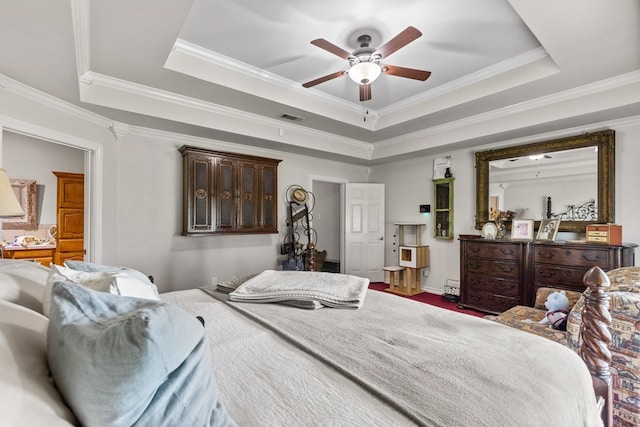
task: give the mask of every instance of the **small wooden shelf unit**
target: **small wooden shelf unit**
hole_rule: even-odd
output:
[[[421,245],[421,226],[427,225],[420,223],[394,223],[399,228],[398,255],[398,266],[386,266],[382,270],[389,272],[389,279],[390,287],[386,289],[389,292],[406,296],[410,296],[422,293],[421,284],[421,273],[424,268],[429,267],[429,247]],[[415,245],[405,244],[404,235],[405,227],[415,227]]]

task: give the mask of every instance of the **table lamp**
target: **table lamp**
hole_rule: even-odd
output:
[[[7,217],[12,217],[23,216],[25,213],[21,206],[11,185],[6,170],[0,168],[0,218]]]

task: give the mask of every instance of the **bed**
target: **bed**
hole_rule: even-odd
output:
[[[145,275],[130,269],[84,264],[75,266],[79,271],[110,276],[91,283],[72,282],[76,277],[57,278],[49,269],[27,262],[0,263],[0,292],[1,358],[14,374],[3,374],[0,395],[3,417],[21,425],[120,425],[357,426],[494,426],[519,425],[599,426],[602,421],[589,370],[579,355],[554,342],[483,319],[437,308],[387,293],[361,288],[361,279],[332,273],[288,272],[302,275],[311,273],[319,283],[339,277],[350,298],[337,299],[347,305],[337,309],[319,289],[314,301],[321,301],[324,308],[304,309],[281,301],[304,301],[308,293],[279,288],[270,302],[248,303],[210,287],[153,295],[154,284],[146,282],[144,291],[135,288]],[[121,319],[136,327],[95,348],[96,337],[110,333]],[[152,344],[143,351],[128,341],[141,327]],[[263,272],[241,284],[259,284]],[[31,362],[24,362],[19,351],[28,349]],[[281,272],[268,272],[271,280],[280,281]],[[57,331],[59,324],[65,324],[71,333]],[[132,366],[122,361],[133,356]],[[132,312],[144,312],[144,316],[131,316]],[[129,297],[130,292],[146,294]],[[72,308],[63,306],[70,299]]]

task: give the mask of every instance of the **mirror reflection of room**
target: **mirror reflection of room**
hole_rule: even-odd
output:
[[[595,147],[582,148],[490,161],[489,206],[490,212],[497,210],[503,211],[507,210],[516,211],[516,218],[540,220],[565,213],[564,220],[594,220],[594,217],[580,217],[577,207],[596,200],[597,196],[597,151]],[[552,202],[550,212],[548,209],[550,200]]]

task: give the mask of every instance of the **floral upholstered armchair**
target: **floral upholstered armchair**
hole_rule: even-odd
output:
[[[540,324],[539,322],[544,319],[547,311],[544,304],[550,294],[560,290],[553,288],[543,287],[538,289],[535,302],[534,307],[522,306],[515,306],[497,316],[485,316],[485,318],[522,330],[540,335],[560,343],[564,345],[568,345],[567,334],[565,331],[552,328],[549,324]],[[569,301],[569,307],[573,308],[578,301],[582,297],[582,293],[566,290],[566,295]]]
[[[619,427],[640,426],[640,266],[617,268],[606,273],[611,282],[608,294],[610,298],[610,311],[612,319],[610,330],[612,337],[610,349],[612,355],[611,370],[612,381],[613,423]],[[546,311],[544,304],[549,293],[559,290],[550,288],[540,288],[536,296],[535,307],[516,306],[497,316],[485,317],[497,322],[551,339],[577,351],[581,342],[580,329],[582,318],[582,310],[585,304],[585,294],[567,291],[571,309],[567,323],[567,332],[554,329],[548,324],[538,324],[544,318]]]

